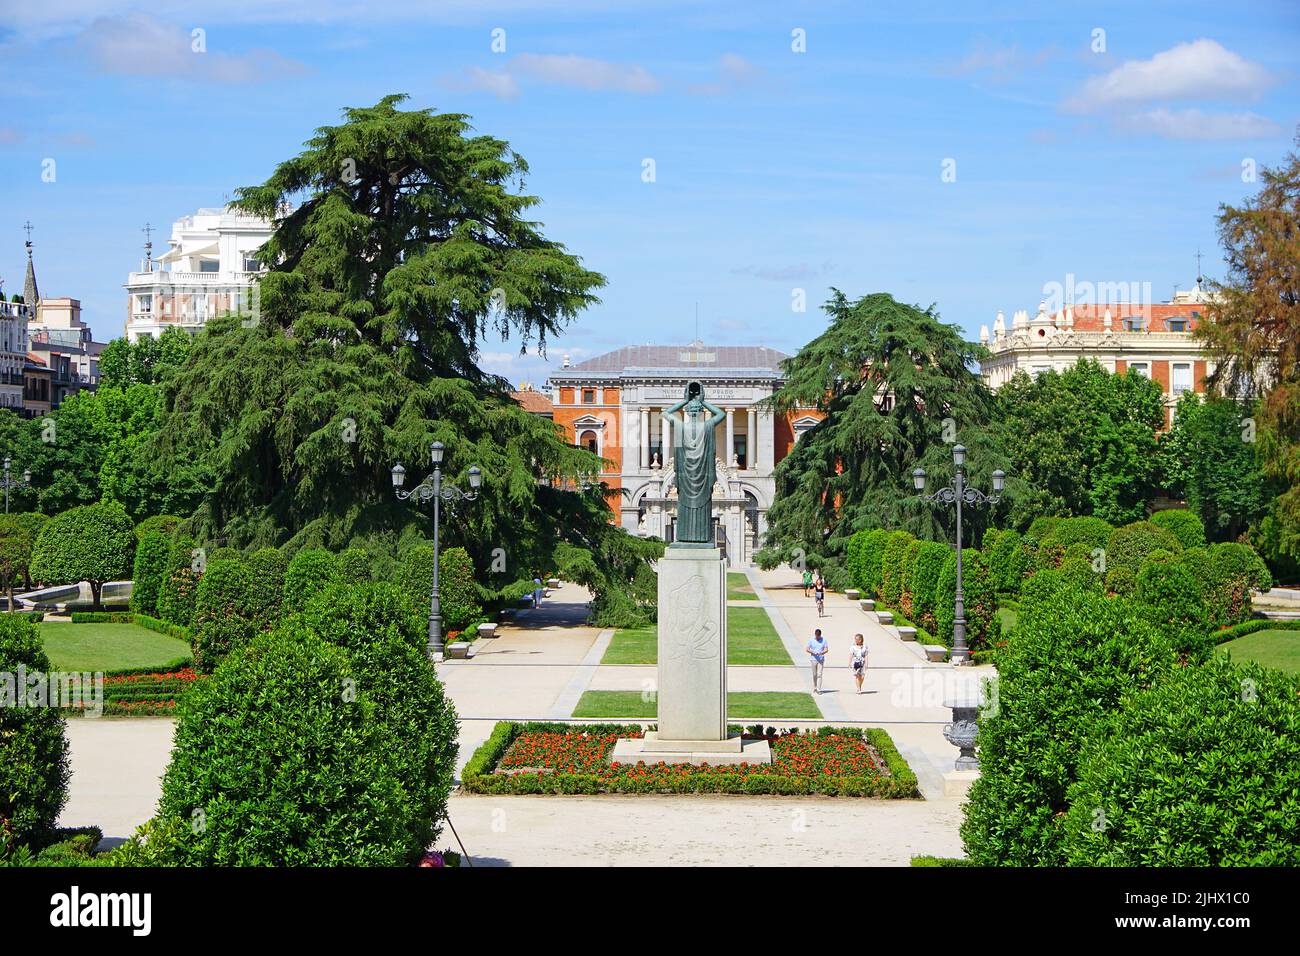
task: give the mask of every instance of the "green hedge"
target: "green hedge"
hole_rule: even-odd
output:
[[[1204,524],[1199,516],[1188,510],[1173,509],[1156,512],[1150,518],[1151,523],[1169,531],[1177,537],[1184,549],[1206,546],[1206,536]]]
[[[138,541],[134,561],[132,577],[133,582],[130,606],[133,611],[149,614],[156,614],[160,592],[167,574],[171,543],[169,535],[159,530],[151,530],[141,533],[140,526],[136,526]]]
[[[803,777],[770,776],[724,777],[709,774],[687,775],[664,783],[622,778],[605,779],[593,774],[572,773],[497,775],[492,772],[516,737],[524,733],[582,733],[626,735],[643,730],[640,724],[569,724],[554,722],[518,722],[498,721],[489,737],[472,756],[461,773],[462,786],[467,792],[489,794],[697,793],[718,792],[758,795],[820,795],[854,797],[903,798],[919,796],[917,778],[884,730],[878,728],[822,727],[816,732],[821,735],[836,734],[861,737],[875,748],[892,774],[888,777]]]
[[[1086,556],[1091,559],[1093,551],[1107,548],[1114,530],[1113,526],[1099,517],[1066,517],[1057,521],[1039,542],[1037,562],[1039,568],[1059,568],[1071,546],[1082,545]]]
[[[134,623],[135,614],[128,612],[71,612],[70,617],[72,623]]]
[[[1222,644],[1240,637],[1266,630],[1300,630],[1300,620],[1281,620],[1255,619],[1211,632],[1208,639],[1214,644]]]
[[[188,628],[143,614],[134,614],[133,623],[137,625],[193,644],[194,633]]]
[[[903,575],[907,551],[914,539],[912,535],[905,531],[895,531],[890,533],[882,555],[879,597],[890,607],[899,607],[903,589]]]
[[[967,645],[972,651],[989,649],[997,645],[1001,636],[995,595],[986,562],[980,551],[969,547],[962,552],[964,610],[966,622]],[[954,637],[956,577],[956,551],[951,551],[946,559],[936,592],[936,632],[937,642],[952,648]]]

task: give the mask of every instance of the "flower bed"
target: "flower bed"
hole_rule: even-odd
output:
[[[642,737],[645,729],[639,725],[500,722],[467,764],[461,777],[464,790],[477,793],[679,793],[806,794],[893,798],[918,796],[917,779],[883,729],[825,727],[811,732],[767,730],[761,734],[747,732],[746,737],[766,736],[772,747],[773,763],[711,766],[707,764],[610,764],[608,757],[619,737]]]
[[[125,671],[109,674],[104,677],[103,714],[113,716],[169,716],[175,713],[180,696],[197,681],[207,679],[187,666],[179,669],[159,672],[150,670]]]

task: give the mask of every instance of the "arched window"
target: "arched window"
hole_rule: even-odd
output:
[[[579,437],[579,445],[594,453],[599,453],[597,435],[595,431],[589,430],[581,433]]]

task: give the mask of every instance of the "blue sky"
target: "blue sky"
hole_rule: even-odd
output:
[[[1291,147],[1300,118],[1300,5],[1293,3],[1015,3],[974,11],[966,3],[743,3],[496,0],[346,4],[330,0],[225,0],[202,9],[111,0],[0,0],[0,178],[0,270],[8,293],[22,290],[22,222],[31,219],[42,293],[78,297],[100,340],[121,336],[126,302],[121,283],[140,258],[143,223],[160,226],[260,180],[346,105],[368,105],[389,92],[409,92],[413,106],[469,113],[477,130],[505,138],[527,159],[546,232],[608,277],[601,299],[540,357],[518,354],[519,342],[483,342],[484,365],[513,379],[540,382],[566,352],[576,360],[625,344],[686,342],[699,334],[710,343],[759,343],[793,352],[826,325],[818,307],[832,285],[854,296],[879,290],[938,310],[973,336],[997,311],[1034,310],[1046,284],[1068,281],[1149,283],[1157,302],[1194,281],[1198,246],[1211,277],[1221,272],[1214,218],[1219,202],[1238,202],[1257,187],[1243,181],[1243,168],[1277,164]],[[791,309],[797,289],[806,290],[807,312]],[[46,159],[55,159],[55,182],[41,181]],[[195,30],[202,30],[206,52],[192,52]],[[644,160],[654,160],[654,182],[643,181]]]

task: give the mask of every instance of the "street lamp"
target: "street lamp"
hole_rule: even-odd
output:
[[[443,484],[441,466],[445,449],[442,443],[435,441],[430,445],[430,458],[435,470],[410,492],[402,491],[407,470],[399,463],[390,470],[393,486],[399,500],[415,499],[416,503],[434,502],[434,559],[427,648],[430,659],[437,663],[443,659],[444,647],[442,638],[439,585],[439,533],[441,501],[475,500],[482,482],[482,471],[476,466],[470,466],[467,475],[471,491],[466,492],[449,483]]]
[[[3,482],[5,505],[5,513],[9,514],[9,504],[10,490],[30,487],[31,473],[30,469],[25,469],[21,479],[11,478],[12,459],[6,455],[3,461]]]
[[[966,487],[964,469],[967,449],[957,444],[953,448],[954,473],[953,484],[939,489],[932,495],[923,494],[926,485],[927,475],[923,468],[917,467],[912,473],[915,488],[924,501],[956,506],[956,573],[954,639],[952,662],[956,665],[965,664],[970,657],[966,641],[966,623],[964,612],[962,553],[962,505],[980,506],[996,504],[1000,499],[1005,482],[1005,473],[998,469],[992,475],[993,494],[988,495],[978,490]]]

